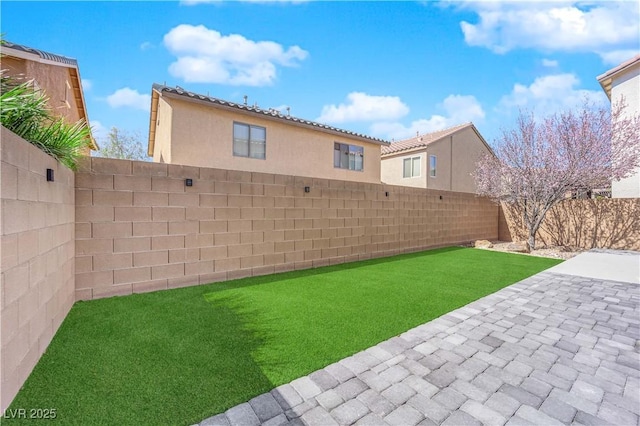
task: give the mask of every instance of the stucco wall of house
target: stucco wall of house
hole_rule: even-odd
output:
[[[498,206],[486,199],[470,194],[313,178],[98,158],[86,159],[76,177],[76,293],[77,299],[91,299],[186,286],[354,261],[482,239],[495,239],[498,235]],[[193,179],[193,187],[185,186],[185,178]]]
[[[636,63],[634,67],[616,76],[612,81],[611,96],[612,103],[615,103],[624,97],[627,107],[625,114],[629,115],[640,114],[640,63]],[[631,176],[623,180],[612,183],[612,197],[617,198],[627,198],[640,197],[640,168],[639,166]]]
[[[452,149],[452,136],[429,144],[427,151],[427,164],[426,168],[427,180],[427,188],[445,190],[450,190],[451,186],[452,158],[451,159]],[[429,156],[434,155],[436,156],[436,177],[431,176],[431,172],[429,166]]]
[[[173,111],[172,106],[164,98],[160,97],[158,103],[158,112],[155,124],[156,127],[155,142],[153,157],[153,162],[166,163],[172,163],[172,148],[171,143],[173,135],[172,133],[173,129],[172,127]]]
[[[257,117],[253,114],[245,114],[240,111],[229,111],[206,104],[163,96],[172,109],[171,148],[170,163],[202,167],[222,168],[235,170],[285,174],[359,182],[380,183],[380,145],[349,137],[342,134],[331,134],[321,131],[310,129],[276,119]],[[258,159],[233,156],[233,121],[266,127],[266,159]],[[356,171],[340,169],[333,167],[334,141],[364,147],[364,171]],[[164,122],[163,110],[159,110],[159,119]],[[160,135],[164,130],[159,128],[156,134],[156,142]]]
[[[491,153],[487,147],[472,128],[467,128],[453,135],[452,165],[451,190],[456,191],[474,193],[476,192],[476,186],[473,174],[476,168],[476,163],[485,155]]]
[[[2,60],[2,68],[8,70],[7,75],[14,76],[19,76],[27,80],[34,79],[39,87],[44,91],[49,99],[48,103],[52,111],[55,115],[64,117],[68,122],[73,123],[77,122],[81,117],[78,110],[78,106],[75,98],[68,67],[63,65],[56,65],[12,57],[4,57]]]
[[[421,149],[408,153],[404,152],[383,157],[381,163],[381,174],[383,183],[413,187],[418,187],[471,193],[475,193],[476,187],[472,174],[475,170],[476,163],[484,154],[488,154],[489,150],[472,128],[466,128],[452,135],[432,143]],[[417,178],[403,178],[403,160],[417,155],[421,155],[421,176]],[[429,171],[429,155],[435,155],[437,160],[436,177],[431,177]]]
[[[381,176],[382,182],[388,184],[419,188],[426,188],[427,182],[427,151],[425,147],[424,149],[415,151],[408,153],[400,153],[396,155],[384,157],[381,161]],[[416,157],[421,157],[420,162],[420,176],[404,178],[403,175],[404,160]]]
[[[0,186],[1,258],[0,311],[1,335],[0,358],[0,411],[4,412],[42,355],[75,301],[74,272],[75,243],[74,232],[74,173],[34,146],[2,127],[0,137],[1,175]],[[46,182],[46,168],[54,169],[54,182]]]

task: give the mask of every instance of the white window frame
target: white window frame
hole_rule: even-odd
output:
[[[357,171],[364,172],[364,147],[356,145],[352,145],[338,142],[334,142],[334,168],[337,168],[345,170]],[[343,154],[347,155],[343,159]],[[336,155],[336,151],[338,151],[337,157]]]
[[[435,155],[429,155],[429,175],[432,179],[437,177],[437,156]]]
[[[266,160],[266,148],[267,132],[265,127],[253,125],[247,123],[237,122],[233,121],[233,129],[232,150],[233,156],[248,158]],[[247,139],[239,138],[236,134],[236,126],[247,128],[248,137]],[[245,155],[236,149],[236,143],[245,143],[247,144],[246,148],[247,154]],[[252,137],[252,133],[257,133],[261,130],[264,134],[264,140],[260,140]],[[252,148],[256,148],[258,144],[263,146],[262,154],[261,156],[259,150],[257,155]]]
[[[407,157],[403,158],[403,178],[415,178],[421,176],[421,160],[422,156],[415,156],[411,157]],[[405,164],[406,160],[410,162],[410,172],[409,176],[405,176]],[[415,169],[417,163],[417,174]]]

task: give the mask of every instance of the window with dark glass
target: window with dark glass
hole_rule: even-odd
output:
[[[436,177],[436,173],[437,157],[434,155],[430,155],[429,158],[429,169],[430,177]]]
[[[359,146],[339,143],[335,142],[334,145],[334,167],[344,169],[359,171],[363,171],[363,166],[364,148]]]

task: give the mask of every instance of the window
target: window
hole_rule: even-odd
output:
[[[421,156],[406,158],[403,161],[403,178],[420,177],[421,160]]]
[[[435,155],[430,155],[429,158],[429,163],[430,177],[436,177],[436,169],[437,159]]]
[[[337,168],[359,171],[363,171],[363,157],[364,149],[363,147],[339,143],[334,143],[334,167]]]
[[[266,149],[266,129],[262,127],[239,123],[234,122],[233,133],[233,155],[238,156],[261,159],[265,159]]]

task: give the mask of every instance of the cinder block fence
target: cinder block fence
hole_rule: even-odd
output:
[[[0,409],[4,412],[44,352],[75,301],[74,259],[75,255],[74,226],[74,174],[51,157],[2,127],[0,137],[0,178],[1,264],[0,304],[1,308],[0,387]],[[54,181],[46,181],[46,169],[53,170]]]
[[[361,183],[97,158],[87,158],[76,177],[76,299],[88,299],[178,287],[353,261],[459,243],[481,238],[496,238],[498,233],[498,207],[485,199],[467,194]]]

